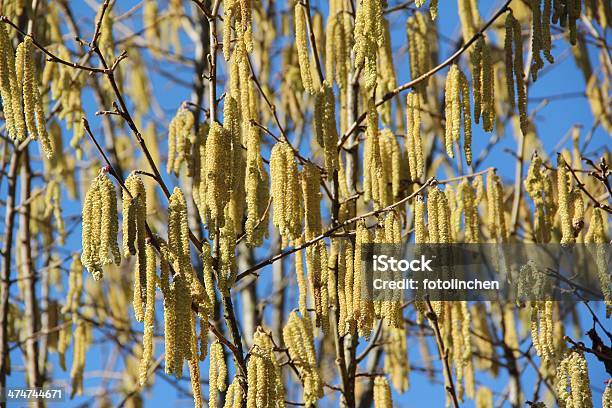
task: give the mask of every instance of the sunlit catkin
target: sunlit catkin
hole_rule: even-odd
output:
[[[383,346],[385,352],[384,363],[384,372],[388,374],[394,387],[398,392],[403,393],[407,391],[409,387],[409,383],[410,365],[408,360],[407,339],[408,336],[404,327],[399,328],[389,328],[388,327]]]
[[[454,157],[454,143],[459,143],[460,139],[460,131],[463,117],[464,137],[464,148],[467,165],[471,164],[472,155],[471,152],[471,140],[472,136],[471,125],[471,113],[469,91],[469,86],[466,78],[459,68],[457,64],[453,64],[450,69],[447,75],[445,94],[445,111],[446,121],[445,144],[447,154],[451,157]]]
[[[421,97],[419,93],[415,92],[410,92],[407,96],[406,124],[407,128],[405,145],[407,150],[410,174],[412,180],[418,180],[422,177],[424,169],[424,161],[422,141],[421,130]]]
[[[218,407],[218,391],[222,392],[226,390],[226,385],[227,369],[223,351],[223,347],[219,341],[216,341],[210,345],[209,359],[210,357],[209,368],[209,407],[214,408]]]
[[[521,130],[523,135],[527,135],[528,127],[527,98],[527,92],[526,83],[523,70],[523,56],[522,35],[520,22],[515,18],[511,10],[507,16],[505,24],[505,40],[504,44],[505,50],[506,77],[508,96],[512,109],[514,106],[514,87],[515,83]]]
[[[241,408],[243,403],[244,397],[244,393],[236,375],[233,381],[228,387],[225,399],[224,408]]]
[[[355,55],[355,65],[357,69],[364,69],[364,79],[366,89],[373,89],[376,84],[377,76],[377,58],[378,48],[382,46],[384,42],[383,21],[383,3],[377,0],[364,0],[359,2],[355,22],[354,33],[355,43],[354,47]]]
[[[306,10],[304,5],[299,1],[295,3],[294,10],[295,40],[298,55],[298,59],[302,81],[305,90],[310,94],[314,94],[315,90],[312,75],[308,45],[307,35]]]
[[[506,242],[508,238],[505,217],[505,213],[503,205],[503,188],[501,179],[494,171],[490,171],[487,176],[487,212],[489,233],[492,240],[499,242]]]
[[[494,93],[495,87],[494,82],[495,78],[493,65],[491,59],[490,50],[483,35],[477,41],[475,46],[470,55],[472,64],[473,87],[474,103],[474,114],[475,122],[479,123],[481,117],[483,122],[483,129],[488,132],[493,130],[495,119]]]
[[[362,260],[362,247],[367,244],[372,243],[372,237],[363,220],[357,223],[356,232],[353,271],[353,306],[354,320],[358,323],[359,336],[369,337],[371,332],[374,319],[374,309],[373,300],[368,295],[366,287],[367,283],[363,275]]]
[[[232,160],[232,141],[230,133],[217,122],[212,122],[206,141],[205,158],[205,170],[204,177],[206,181],[206,217],[209,231],[212,233],[224,225],[224,210],[228,203],[230,198],[231,182],[231,174],[227,167]]]
[[[101,171],[99,175],[94,179],[87,192],[83,206],[82,215],[82,243],[83,249],[81,259],[83,264],[97,281],[102,278],[102,266],[114,263],[119,265],[121,258],[119,248],[117,243],[118,227],[117,202],[116,192],[114,186],[104,171]]]
[[[254,335],[253,342],[247,367],[247,379],[248,387],[246,404],[247,408],[265,407],[276,407],[284,405],[284,388],[280,365],[279,365],[274,353],[274,346],[269,334],[264,331],[261,327],[258,327]]]
[[[569,184],[570,176],[566,162],[560,153],[557,157],[557,181],[558,203],[558,211],[561,227],[561,244],[569,244],[575,242],[575,239],[572,228],[572,203]]]
[[[142,387],[147,380],[150,363],[153,355],[153,341],[155,314],[155,291],[156,269],[157,265],[155,251],[151,242],[146,242],[146,308],[144,320],[143,348],[139,372],[139,382]]]
[[[466,179],[459,184],[457,193],[458,195],[459,207],[463,210],[464,216],[464,226],[465,230],[464,241],[467,243],[479,243],[479,228],[478,205],[476,201],[476,194],[473,188]]]
[[[36,70],[36,63],[34,59],[32,38],[27,35],[17,49],[16,74],[22,85],[23,95],[23,102],[26,127],[32,139],[40,140],[41,146],[46,156],[50,158],[53,153],[51,141],[46,129],[46,119],[43,104],[38,85],[38,76]]]
[[[336,121],[335,102],[333,89],[328,81],[324,81],[322,86],[315,96],[315,108],[314,125],[318,143],[324,149],[325,163],[325,169],[329,174],[333,174],[338,165],[338,154],[337,150],[338,136]]]
[[[261,156],[261,141],[258,129],[253,125],[249,125],[246,137],[247,158],[246,171],[246,184],[245,182],[246,196],[247,218],[245,225],[245,230],[248,244],[252,246],[259,246],[263,240],[263,236],[267,234],[267,204],[269,197],[269,184],[268,175],[265,170]]]
[[[145,288],[147,265],[146,266],[147,258],[145,254],[146,222],[146,192],[144,184],[141,179],[137,174],[133,173],[126,179],[125,184],[127,191],[123,192],[123,240],[124,255],[127,256],[137,254],[137,260],[134,275],[134,292],[133,305],[137,321],[143,321],[144,316],[143,307],[146,302]]]
[[[13,111],[17,106],[13,108],[12,97],[12,87],[17,85],[17,79],[11,75],[11,66],[14,74],[15,58],[11,42],[7,32],[5,24],[0,24],[0,94],[2,98],[2,105],[7,132],[12,139],[17,141],[21,140],[26,136],[17,132]]]
[[[82,271],[83,266],[79,257],[76,254],[72,256],[72,261],[69,268],[68,289],[66,297],[66,301],[61,310],[63,314],[71,312],[75,317],[80,305],[83,288]]]
[[[558,399],[567,407],[577,408],[578,407],[593,407],[589,376],[588,373],[587,362],[582,351],[574,349],[568,352],[560,363],[557,370],[557,387]]]
[[[377,376],[374,380],[373,394],[374,406],[376,408],[393,408],[393,403],[391,397],[391,391],[386,377],[382,376]]]
[[[167,172],[178,175],[183,164],[188,166],[190,162],[190,158],[191,144],[195,137],[194,131],[195,119],[192,112],[182,106],[177,112],[175,116],[170,123],[168,137],[168,151]]]
[[[287,348],[290,356],[299,371],[303,381],[304,387],[304,392],[303,401],[308,405],[315,405],[318,399],[323,396],[323,382],[318,370],[312,328],[312,323],[308,317],[299,317],[296,312],[292,312],[289,317],[287,323],[283,329],[283,339]]]
[[[270,158],[271,193],[274,207],[273,210],[273,224],[278,227],[281,235],[286,242],[295,239],[301,235],[302,224],[301,220],[302,216],[302,201],[298,171],[293,149],[286,142],[279,142],[273,147]]]

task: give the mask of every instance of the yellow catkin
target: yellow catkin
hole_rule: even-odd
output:
[[[354,48],[356,69],[364,69],[364,80],[366,89],[373,89],[377,81],[377,58],[378,48],[383,46],[384,42],[383,17],[383,7],[381,2],[376,0],[364,0],[359,2],[355,22],[354,33],[355,43]]]
[[[541,55],[543,47],[543,30],[542,21],[541,0],[530,0],[529,4],[532,14],[531,23],[531,29],[532,33],[531,38],[531,54],[532,56],[531,73],[533,81],[536,81],[538,72],[544,65]]]
[[[385,197],[384,204],[387,205],[396,200],[393,199],[398,196],[400,188],[401,166],[401,159],[400,147],[394,134],[390,129],[383,129],[380,135],[380,149],[381,157],[386,159],[381,160],[382,164],[385,189]]]
[[[512,107],[514,107],[514,85],[516,82],[516,91],[518,108],[519,112],[520,126],[523,135],[526,135],[528,131],[527,93],[526,83],[523,70],[524,69],[523,56],[522,35],[520,22],[515,19],[511,11],[507,15],[505,27],[506,31],[505,36],[505,46],[506,78],[508,89],[508,96]],[[514,82],[512,79],[512,74],[514,74]]]
[[[288,349],[289,354],[296,366],[302,379],[304,387],[304,391],[303,400],[306,405],[316,405],[317,400],[323,396],[323,382],[317,366],[317,361],[314,344],[314,339],[312,329],[312,324],[308,317],[299,317],[296,312],[292,312],[289,317],[287,323],[283,329],[283,339]]]
[[[72,387],[71,398],[75,395],[82,395],[83,391],[83,376],[85,365],[85,358],[88,342],[88,324],[84,321],[80,321],[77,325],[74,335],[73,358],[73,364],[71,370]]]
[[[245,230],[247,238],[247,243],[252,246],[260,246],[264,235],[267,234],[267,219],[262,221],[262,217],[266,211],[269,192],[268,176],[265,170],[261,156],[261,143],[259,131],[255,126],[250,124],[246,138],[247,157],[246,172],[246,191],[247,219],[245,225]]]
[[[572,196],[572,220],[571,222],[573,235],[576,239],[578,237],[584,226],[584,213],[585,209],[584,204],[584,199],[581,190],[576,188],[572,192],[571,196]]]
[[[229,291],[234,284],[237,276],[236,251],[236,237],[235,226],[233,220],[227,218],[224,226],[221,230],[219,240],[218,268],[217,273],[217,278],[219,290],[223,293],[224,296],[229,296]]]
[[[219,341],[216,341],[211,344],[209,354],[210,358],[209,367],[209,407],[214,408],[218,407],[218,391],[224,392],[226,388],[226,382],[227,370],[224,356],[223,347]]]
[[[535,153],[532,159],[525,182],[524,181],[526,191],[533,201],[535,210],[533,232],[535,241],[543,243],[550,241],[550,233],[549,216],[547,216],[546,194],[544,190],[545,177],[541,169],[542,165],[542,161],[539,155]]]
[[[464,134],[463,147],[466,163],[471,166],[472,160],[472,152],[471,148],[472,138],[471,113],[470,99],[469,84],[465,75],[460,70],[459,77],[459,84],[461,95],[461,104],[463,123]]]
[[[403,393],[407,391],[409,387],[409,383],[410,365],[408,360],[407,339],[408,336],[404,327],[398,328],[389,328],[383,346],[385,352],[384,363],[384,372],[388,374],[394,387],[398,392]]]
[[[365,278],[363,275],[362,264],[362,246],[367,244],[372,243],[372,237],[364,222],[360,221],[357,225],[355,244],[353,271],[353,308],[354,318],[357,323],[360,336],[369,337],[371,332],[374,319],[374,307],[373,300],[368,297]]]
[[[133,173],[126,179],[125,184],[128,192],[123,192],[123,241],[124,255],[127,256],[137,254],[137,260],[134,275],[134,280],[133,303],[136,319],[142,322],[144,318],[144,311],[143,307],[146,302],[145,288],[146,284],[147,258],[145,254],[146,222],[146,192],[144,184],[139,176]]]
[[[83,266],[77,254],[73,255],[69,270],[68,289],[65,303],[61,310],[63,314],[71,312],[75,316],[80,305],[81,294],[83,290],[82,271]]]
[[[191,268],[191,263],[189,241],[189,230],[187,214],[187,207],[184,194],[179,187],[175,187],[173,194],[169,197],[168,231],[168,245],[171,252],[176,259],[179,269],[177,272],[186,275]]]
[[[561,227],[561,244],[569,244],[575,242],[575,239],[572,227],[572,204],[569,181],[570,181],[570,175],[564,158],[559,154],[557,157],[557,181],[558,203],[558,211]]]
[[[253,51],[252,28],[252,0],[238,0],[240,7],[240,12],[241,28],[243,35],[243,40],[246,49],[249,53]]]
[[[417,12],[407,19],[406,28],[408,40],[408,49],[410,60],[410,66],[411,78],[415,79],[420,77],[427,73],[433,66],[433,60],[430,46],[430,42],[435,34],[432,31],[432,23],[425,13]],[[421,85],[416,88],[421,95],[425,95],[426,81]]]
[[[321,195],[320,190],[321,176],[319,170],[314,164],[306,163],[301,174],[301,182],[304,208],[305,228],[305,239],[308,241],[322,233],[322,224],[320,210],[320,205]]]
[[[325,169],[330,175],[338,168],[338,155],[337,151],[338,135],[336,124],[335,102],[333,90],[328,81],[324,81],[322,87],[316,94],[315,104],[314,127],[318,143],[324,149],[325,163]]]
[[[464,42],[465,42],[471,39],[479,29],[480,17],[476,6],[476,2],[472,0],[458,0],[458,10]]]
[[[452,158],[454,158],[454,153],[453,144],[459,141],[461,124],[460,79],[459,69],[457,64],[453,64],[449,70],[446,80],[445,89],[445,114],[446,120],[445,143],[446,153]]]
[[[479,357],[476,357],[476,367],[481,370],[489,370],[493,376],[497,375],[498,366],[497,364],[498,358],[494,344],[494,339],[489,327],[488,316],[490,316],[486,309],[486,306],[482,303],[475,303],[472,308],[472,322],[474,334],[473,339],[475,349],[479,351]]]
[[[414,203],[414,214],[415,236],[415,244],[421,244],[427,242],[427,230],[425,224],[425,215],[426,207],[425,202],[422,195],[418,194],[415,198]]]
[[[467,243],[475,243],[479,242],[479,224],[478,211],[476,199],[476,194],[473,188],[466,179],[459,184],[457,193],[461,208],[464,214],[464,224],[465,230],[464,241]]]
[[[506,242],[508,237],[507,232],[503,202],[503,188],[500,177],[492,171],[490,171],[487,176],[487,203],[488,225],[490,237],[497,242]]]
[[[236,375],[234,379],[228,388],[226,395],[225,400],[224,408],[241,408],[243,403],[244,397],[244,393]]]
[[[581,407],[592,407],[593,405],[587,363],[582,351],[574,349],[567,352],[557,369],[557,394],[560,401],[565,406],[574,408]]]
[[[155,314],[155,290],[156,268],[157,265],[155,251],[151,242],[146,243],[146,263],[147,267],[146,274],[146,308],[144,320],[143,349],[140,365],[139,374],[139,383],[142,387],[146,383],[151,360],[153,353],[153,341]]]
[[[375,208],[382,208],[387,200],[386,193],[386,186],[384,177],[383,160],[381,153],[378,123],[378,116],[375,105],[373,100],[368,100],[368,106],[367,121],[366,140],[364,149],[363,172],[363,178],[364,198],[366,201],[373,200]]]
[[[83,264],[96,280],[101,279],[103,273],[102,267],[111,263],[120,264],[121,257],[117,242],[118,228],[117,201],[115,188],[105,172],[101,172],[94,180],[88,189],[83,206],[82,217],[82,241],[83,249],[81,259]]]
[[[33,56],[33,45],[31,36],[26,36],[21,44],[17,47],[16,66],[16,74],[23,91],[23,103],[26,128],[32,139],[36,140],[40,140],[42,149],[49,159],[53,153],[50,139],[46,129],[46,119],[37,80],[36,63]]]
[[[330,4],[330,8],[327,20],[325,37],[326,41],[325,53],[326,55],[326,78],[331,82],[333,77],[341,89],[346,88],[347,78],[347,59],[348,55],[347,48],[346,30],[344,25],[345,17],[342,12],[343,4],[332,1]]]
[[[274,225],[278,227],[281,235],[285,241],[291,240],[300,236],[302,227],[301,219],[302,215],[302,201],[298,171],[293,149],[286,142],[280,142],[273,147],[270,158],[271,194],[274,205],[273,218]]]
[[[345,266],[344,285],[344,299],[346,307],[345,322],[344,327],[346,332],[353,331],[355,328],[354,282],[355,282],[354,257],[354,249],[351,242],[345,242],[344,253],[340,252],[340,256],[344,259]]]
[[[406,146],[407,150],[410,174],[412,180],[418,180],[422,177],[424,169],[424,161],[422,139],[420,128],[421,124],[421,97],[419,93],[411,92],[407,96],[407,122]]]
[[[490,50],[483,35],[477,41],[471,55],[473,83],[474,107],[474,114],[475,122],[479,123],[481,116],[483,123],[483,129],[488,132],[493,130],[495,120],[494,93],[495,87],[494,82],[495,78],[493,65],[491,59]]]
[[[308,47],[306,17],[307,19],[306,12],[304,5],[300,2],[296,2],[294,9],[295,39],[302,82],[304,88],[309,94],[314,94],[315,90],[313,80]]]
[[[191,358],[188,362],[192,391],[194,402],[194,408],[202,408],[202,401],[201,384],[199,363],[198,354],[198,339],[195,335],[190,338],[191,354]],[[191,314],[191,323],[192,333],[195,334],[196,330],[196,321],[195,314]]]
[[[490,389],[481,385],[478,390],[476,394],[475,405],[476,403],[476,408],[493,408],[493,395]]]
[[[377,376],[374,380],[373,394],[374,406],[376,408],[393,408],[393,403],[391,397],[391,391],[387,379],[383,376]]]
[[[298,307],[301,314],[306,315],[307,311],[307,296],[308,290],[306,282],[303,259],[304,254],[303,250],[295,252],[295,260],[296,278],[298,286],[299,296]],[[303,238],[300,238],[294,242],[294,245],[298,246],[303,244]]]
[[[248,385],[246,406],[249,408],[268,406],[280,406],[284,405],[284,387],[281,372],[281,368],[273,352],[274,348],[270,335],[264,331],[261,327],[258,327],[254,335],[253,344],[247,366],[247,381]]]
[[[224,225],[224,210],[229,201],[231,185],[231,174],[227,169],[228,164],[232,161],[232,141],[231,136],[228,131],[217,122],[212,122],[206,141],[205,158],[205,172],[204,177],[206,181],[206,217],[209,231],[212,233]]]
[[[182,106],[177,112],[175,116],[170,123],[168,137],[168,151],[167,172],[178,175],[183,164],[188,165],[190,161],[191,144],[195,138],[194,131],[195,119],[192,112]]]
[[[6,29],[5,24],[0,24],[0,94],[2,98],[2,104],[7,132],[12,139],[19,141],[23,139],[25,135],[17,133],[15,120],[14,119],[13,110],[18,108],[13,106],[12,101],[12,86],[17,86],[17,79],[11,77],[11,66],[15,67],[15,58],[11,42]]]

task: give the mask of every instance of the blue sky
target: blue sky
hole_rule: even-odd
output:
[[[550,152],[566,132],[576,123],[584,124],[583,136],[594,121],[589,106],[584,96],[565,99],[554,99],[539,111],[535,118],[535,125],[540,139],[546,151]],[[555,95],[584,92],[585,86],[582,73],[576,69],[566,41],[555,41],[553,53],[558,60],[553,69],[543,72],[537,82],[530,87],[530,110],[537,106],[541,98]],[[416,372],[411,374],[411,389],[402,396],[394,394],[394,400],[398,406],[417,407],[427,404],[431,406],[443,406],[445,398],[443,386],[439,384],[432,384],[423,374]],[[493,165],[505,180],[514,180],[515,159],[506,149],[515,151],[517,142],[510,126],[505,135],[482,163],[480,170]],[[154,86],[154,95],[162,108],[170,117],[182,102],[191,99],[190,89],[170,83],[168,79],[149,70]],[[176,406],[192,406],[191,398],[179,394],[162,379],[158,377],[152,389],[143,394],[150,406],[169,404]],[[99,387],[102,383],[100,377],[87,377],[87,371],[98,371],[104,368],[113,345],[109,341],[91,346],[87,355],[85,387]],[[455,1],[441,2],[438,26],[445,37],[455,39],[459,37],[459,28]],[[95,13],[89,1],[75,0],[70,3],[83,32],[90,37]],[[392,32],[392,43],[394,50],[400,51],[406,47],[405,28],[406,13],[398,12],[390,17]],[[602,364],[589,357],[590,375],[594,390],[594,401],[596,406],[600,404],[600,396],[606,376]],[[100,132],[100,121],[93,115],[99,108],[88,91],[83,98],[85,110],[95,132]],[[595,132],[588,151],[610,148],[610,137],[600,128]],[[12,356],[15,369],[8,385],[21,386],[25,383],[23,373],[18,368],[21,363],[21,352],[13,351]],[[473,149],[476,158],[492,136],[483,132],[479,126],[475,126]],[[395,61],[399,84],[409,80],[408,62],[405,52],[400,52],[401,57]],[[507,378],[503,376],[494,380],[487,374],[478,374],[477,380],[497,391],[504,389]],[[259,296],[264,299],[270,292],[271,267],[267,267],[261,275],[259,285]],[[182,66],[165,64],[161,67],[186,81],[191,82],[192,72]],[[479,1],[480,14],[486,19],[501,6],[501,1]],[[409,340],[410,361],[421,367],[422,358],[419,354],[416,339],[412,336]],[[64,198],[64,216],[80,214],[80,203]],[[69,372],[62,372],[57,365],[57,357],[52,353],[50,360],[55,368],[52,374],[56,379],[69,382]],[[526,395],[530,396],[535,384],[533,372],[529,370],[523,377],[523,387]],[[72,251],[80,250],[80,231],[78,227],[68,240],[66,247]],[[116,16],[136,6],[139,1],[119,1],[114,10]],[[442,41],[440,52],[440,61],[450,54],[454,46]],[[89,401],[88,396],[76,398],[65,406],[78,406]],[[137,31],[141,26],[140,17],[136,17],[125,23]],[[177,179],[162,172],[169,187],[177,185]],[[314,6],[325,12],[327,6],[325,1],[310,1]],[[83,163],[99,163],[100,157],[86,155]],[[584,329],[591,326],[587,315],[580,313]],[[184,44],[183,53],[187,55],[193,52],[191,44]],[[266,247],[255,254],[260,259],[269,254]],[[295,288],[291,287],[287,296],[290,302],[295,299]],[[203,373],[208,372],[208,359],[200,365]],[[162,135],[167,131],[162,124],[158,124],[157,132]],[[186,389],[190,388],[186,371],[185,380],[180,384]],[[163,350],[163,346],[158,342],[155,353],[157,357]],[[0,185],[0,194],[6,195],[6,182]],[[286,273],[292,274],[290,259],[287,264]],[[303,143],[302,150],[308,156],[307,143]],[[594,63],[598,59],[592,49],[591,57]],[[293,394],[291,400],[300,400],[301,396]],[[434,344],[430,343],[430,351],[435,354]],[[68,366],[73,358],[70,354],[67,358]],[[111,380],[108,384],[117,385],[117,381]],[[334,407],[337,402],[325,401]],[[271,83],[272,87],[278,88],[279,84]],[[85,274],[84,279],[90,279],[89,274]],[[472,406],[469,400],[464,406]],[[98,332],[94,338],[101,338]],[[158,315],[158,323],[163,322]],[[445,69],[438,75],[444,75]],[[134,326],[141,330],[141,325]]]

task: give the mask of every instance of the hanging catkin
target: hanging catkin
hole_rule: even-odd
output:
[[[136,173],[133,173],[126,179],[125,184],[127,191],[123,193],[122,205],[123,211],[123,220],[122,224],[123,236],[123,244],[124,256],[137,255],[136,267],[134,273],[134,280],[133,303],[135,314],[138,321],[142,322],[144,318],[144,311],[143,307],[146,302],[146,295],[145,290],[146,284],[147,258],[145,254],[146,222],[146,194],[145,187],[141,179]]]
[[[391,397],[391,391],[386,377],[382,376],[377,376],[374,380],[373,394],[374,406],[376,408],[393,408],[393,403]]]
[[[80,320],[77,325],[74,335],[73,358],[73,362],[70,375],[72,380],[72,391],[70,397],[72,398],[76,395],[82,395],[83,391],[83,376],[85,365],[85,357],[89,341],[89,324],[83,320]]]
[[[473,0],[458,0],[458,12],[461,24],[462,33],[464,42],[469,41],[475,35],[479,28],[481,24],[480,20],[480,16],[477,7],[477,2]]]
[[[464,213],[464,226],[465,230],[464,241],[467,243],[479,243],[479,224],[478,211],[475,192],[473,188],[466,179],[459,184],[457,192],[459,207]]]
[[[364,150],[363,171],[363,178],[364,198],[366,201],[373,200],[375,209],[381,208],[385,205],[386,199],[386,181],[384,176],[383,161],[381,154],[380,141],[378,125],[378,116],[374,101],[370,99],[368,103],[367,123],[366,138]]]
[[[273,224],[278,227],[284,242],[295,239],[301,235],[302,225],[302,199],[297,165],[294,155],[293,149],[285,142],[279,142],[272,149],[270,159],[271,193],[274,206],[273,213]]]
[[[421,97],[419,93],[411,92],[407,96],[406,125],[407,123],[406,141],[405,143],[407,151],[409,166],[411,180],[416,181],[422,177],[424,169],[424,161],[422,139],[420,128],[421,124]]]
[[[194,132],[195,119],[192,112],[182,106],[177,112],[175,116],[169,124],[168,143],[168,151],[167,172],[178,175],[183,164],[189,167],[190,159],[191,144],[195,137]]]
[[[228,388],[226,393],[225,400],[224,408],[241,408],[243,403],[244,397],[244,393],[240,384],[237,376],[235,376],[232,382]]]
[[[492,240],[499,242],[506,242],[508,237],[507,232],[503,202],[503,188],[501,178],[491,170],[487,176],[487,212],[489,233]]]
[[[480,386],[477,391],[475,400],[476,408],[493,408],[493,395],[490,389],[484,386]]]
[[[31,138],[35,140],[40,140],[43,151],[49,159],[53,153],[51,141],[46,129],[46,119],[43,104],[38,85],[38,76],[36,68],[36,63],[34,59],[32,38],[27,35],[17,49],[16,64],[16,73],[18,82],[22,84],[23,94],[23,102],[26,127]]]
[[[205,158],[205,163],[201,164],[205,166],[206,194],[206,218],[208,225],[209,232],[213,233],[224,225],[224,210],[229,201],[231,186],[231,172],[227,170],[227,166],[232,162],[232,138],[229,132],[218,123],[213,121],[206,139]]]
[[[223,347],[219,341],[216,341],[211,344],[209,354],[210,358],[209,367],[209,408],[218,408],[218,391],[222,392],[226,390],[226,385],[227,369],[223,351]]]
[[[246,155],[242,145],[242,136],[238,101],[232,96],[226,96],[224,108],[224,127],[229,133],[231,140],[232,148],[231,165],[231,178],[230,207],[229,216],[233,221],[235,225],[240,225],[244,211]]]
[[[542,165],[542,161],[540,157],[536,152],[533,157],[528,172],[527,177],[524,183],[526,191],[533,201],[535,210],[533,231],[535,242],[544,243],[550,241],[550,236],[551,226],[549,222],[550,215],[547,216],[548,209],[545,203],[546,195],[544,188],[545,179],[541,169]]]
[[[329,13],[327,20],[325,40],[326,38],[326,45],[325,49],[326,59],[326,78],[331,83],[333,77],[341,89],[345,89],[348,78],[348,71],[350,62],[347,42],[350,31],[345,28],[345,16],[343,12],[343,2],[331,1]]]
[[[384,372],[388,374],[394,387],[398,392],[403,393],[407,391],[409,387],[410,364],[408,360],[407,339],[408,335],[404,327],[387,329],[383,346],[385,354],[384,361]]]
[[[309,318],[305,316],[300,318],[296,312],[292,312],[289,317],[287,323],[283,329],[283,339],[288,349],[289,354],[299,372],[303,382],[304,388],[303,402],[307,405],[316,405],[317,400],[323,396],[323,382],[318,370],[312,328],[312,324]]]
[[[385,185],[385,191],[384,195],[385,199],[383,205],[386,206],[395,201],[394,198],[398,196],[400,188],[400,173],[401,159],[400,147],[394,134],[390,129],[383,129],[380,135],[380,152],[382,160],[383,174]]]
[[[412,79],[419,78],[431,69],[433,64],[432,56],[429,43],[432,39],[430,35],[430,28],[431,22],[425,13],[419,12],[415,12],[412,16],[407,19],[406,28],[408,43],[408,49],[410,60],[410,70]],[[417,87],[418,92],[423,96],[428,81],[424,81],[423,84]],[[430,2],[432,7],[434,2]],[[433,12],[433,7],[429,9]]]
[[[299,297],[298,304],[299,312],[306,316],[307,310],[307,298],[308,288],[306,282],[304,266],[303,259],[304,254],[304,250],[300,250],[295,253],[295,260],[296,280],[298,285]],[[301,237],[294,242],[294,246],[299,246],[303,244],[303,238]]]
[[[237,276],[236,249],[236,237],[235,226],[233,220],[227,218],[225,224],[220,232],[219,239],[218,267],[217,274],[218,285],[219,289],[224,296],[229,296],[229,291],[234,284]]]
[[[558,154],[557,159],[557,181],[558,203],[558,211],[561,227],[561,244],[569,244],[575,242],[575,239],[572,227],[572,215],[573,209],[572,196],[570,193],[570,174],[565,161],[561,154]]]
[[[363,220],[357,222],[353,268],[353,306],[354,320],[358,323],[359,336],[369,337],[371,332],[374,319],[374,307],[372,299],[368,297],[365,278],[362,272],[362,246],[372,242],[372,237]]]
[[[83,249],[81,257],[82,262],[92,275],[95,280],[101,279],[103,272],[102,267],[111,263],[120,264],[121,256],[117,242],[118,228],[117,201],[116,192],[114,186],[104,171],[101,171],[99,175],[94,179],[87,192],[83,206],[82,215],[82,243]]]
[[[0,24],[0,55],[1,59],[0,68],[0,94],[2,97],[2,102],[7,131],[12,140],[19,142],[23,141],[26,136],[26,125],[24,121],[24,114],[21,103],[22,89],[22,84],[18,81],[16,73],[16,61],[11,40],[6,30],[6,24]]]
[[[474,113],[475,121],[477,124],[482,116],[483,129],[488,132],[493,130],[496,115],[495,110],[495,81],[494,68],[491,59],[490,50],[483,35],[478,39],[474,48],[471,53],[473,84],[474,106]]]
[[[325,168],[328,174],[332,174],[338,168],[338,154],[337,150],[338,136],[336,121],[335,102],[333,90],[328,81],[324,81],[322,86],[315,96],[315,106],[313,122],[318,144],[324,149],[325,163]]]
[[[577,408],[578,407],[592,407],[593,405],[587,363],[582,351],[575,349],[567,352],[557,369],[557,391],[559,401],[567,407]]]
[[[80,306],[81,296],[83,289],[82,270],[83,266],[80,259],[76,253],[72,258],[72,261],[69,268],[68,289],[65,303],[61,310],[63,314],[71,312],[75,317]]]
[[[364,69],[364,75],[365,87],[369,90],[373,89],[376,84],[377,78],[377,58],[378,48],[383,46],[384,42],[383,21],[383,7],[382,2],[375,0],[363,0],[359,2],[356,14],[354,32],[355,43],[354,47],[355,57],[355,65],[356,69]]]
[[[527,93],[526,83],[524,78],[523,65],[523,53],[521,26],[519,21],[515,19],[511,10],[507,16],[505,24],[505,39],[504,46],[505,50],[506,78],[509,102],[512,108],[514,108],[514,85],[516,82],[516,92],[518,100],[518,106],[521,130],[524,136],[528,132]]]
[[[462,118],[463,115],[464,140],[463,145],[467,164],[470,165],[472,160],[471,147],[471,140],[472,136],[471,125],[471,113],[469,93],[469,85],[465,76],[461,71],[457,64],[453,64],[450,69],[447,76],[445,92],[445,113],[446,121],[445,144],[447,153],[451,158],[454,157],[453,143],[459,143]]]
[[[253,337],[253,345],[247,366],[247,381],[248,385],[246,406],[248,408],[265,407],[276,407],[284,405],[284,388],[281,368],[275,356],[273,344],[269,334],[264,331],[261,327],[258,327]],[[237,407],[234,402],[234,407],[239,408]]]
[[[156,269],[157,265],[155,251],[151,242],[146,242],[146,308],[144,320],[143,348],[139,371],[139,383],[142,387],[146,383],[151,360],[153,353],[153,342],[155,311],[155,291]]]
[[[264,236],[267,235],[267,216],[268,212],[266,210],[269,197],[269,179],[261,157],[261,143],[259,130],[253,125],[249,125],[246,140],[247,155],[246,174],[246,191],[247,219],[245,225],[245,230],[247,238],[247,243],[251,246],[260,246]]]
[[[308,47],[308,39],[306,18],[307,19],[305,6],[300,2],[296,0],[294,8],[295,41],[298,54],[298,59],[303,86],[306,91],[311,94],[315,94],[314,82],[312,76],[312,72]]]

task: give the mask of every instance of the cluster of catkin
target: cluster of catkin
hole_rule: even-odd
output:
[[[264,331],[261,327],[258,327],[254,335],[253,344],[247,366],[247,382],[248,386],[246,400],[246,404],[247,408],[265,407],[277,407],[284,406],[284,401],[285,393],[281,368],[275,356],[272,342],[269,334]]]
[[[216,341],[210,345],[209,377],[209,397],[208,406],[211,408],[218,408],[218,392],[224,392],[227,387],[226,380],[227,382],[227,369],[224,356],[223,347],[220,342]]]
[[[25,36],[23,42],[19,44],[15,54],[9,36],[6,30],[5,24],[0,24],[0,93],[7,132],[11,139],[17,142],[22,142],[28,133],[33,140],[40,140],[42,149],[49,159],[53,154],[52,145],[46,129],[46,120],[43,103],[38,84],[38,77],[35,59],[33,53],[33,39],[29,36]]]
[[[363,69],[364,73],[364,81],[366,89],[373,89],[377,81],[377,56],[379,47],[383,47],[385,42],[383,10],[383,3],[377,0],[361,0],[358,5],[355,21],[354,34],[355,42],[354,46],[355,58],[355,65],[357,69]]]
[[[511,10],[507,15],[505,22],[505,38],[504,42],[505,58],[505,70],[508,100],[512,109],[514,109],[515,103],[515,95],[517,95],[518,106],[520,122],[520,127],[524,136],[528,131],[527,93],[526,82],[524,76],[523,50],[521,28],[520,22],[516,19]],[[515,82],[516,84],[516,94],[515,91]]]
[[[283,339],[288,349],[289,354],[292,360],[299,372],[303,385],[303,400],[306,405],[316,405],[317,400],[323,396],[323,381],[318,369],[314,344],[313,327],[312,323],[307,316],[299,317],[296,312],[292,312],[283,330]]]
[[[374,380],[373,394],[374,406],[376,408],[393,408],[393,402],[391,396],[391,390],[387,380],[384,376],[377,376]]]
[[[557,367],[557,383],[556,388],[558,399],[566,408],[593,407],[590,383],[588,373],[587,362],[582,351],[574,349],[568,351]]]
[[[535,152],[528,171],[527,177],[524,183],[526,192],[534,202],[533,238],[535,242],[542,243],[550,242],[556,208],[556,204],[553,195],[553,185],[552,178],[548,171],[542,169],[542,158]]]
[[[115,187],[103,169],[98,176],[93,180],[86,194],[82,211],[82,252],[81,259],[83,264],[97,281],[102,278],[103,272],[102,266],[114,263],[119,266],[121,259],[121,254],[117,243],[118,229],[117,200]]]
[[[472,154],[471,147],[472,139],[470,98],[469,91],[469,85],[466,77],[457,64],[452,64],[447,76],[445,90],[445,114],[446,120],[445,145],[447,154],[452,158],[454,157],[454,145],[460,143],[461,127],[463,123],[464,134],[463,147],[467,164],[470,165],[472,161]]]

